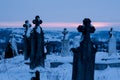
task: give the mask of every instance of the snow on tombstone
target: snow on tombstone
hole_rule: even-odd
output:
[[[111,28],[109,32],[109,36],[108,49],[108,56],[117,55],[116,44],[116,39],[113,33],[113,28]]]
[[[33,19],[33,24],[35,24],[35,26],[31,32],[30,39],[31,37],[31,48],[30,63],[30,68],[33,69],[39,66],[45,67],[44,66],[44,61],[45,57],[44,50],[44,34],[41,26],[39,25],[42,24],[42,19],[41,21],[39,16],[36,16],[34,20]]]
[[[80,43],[82,39],[81,38],[81,34],[80,36],[76,36],[73,40],[73,46],[74,48],[79,46],[80,44],[78,43]]]
[[[18,55],[17,43],[16,42],[15,36],[16,35],[12,34],[10,35],[10,39],[7,45],[5,52],[5,58],[11,58]]]
[[[27,61],[30,56],[30,50],[31,48],[30,43],[31,45],[30,41],[30,37],[31,27],[30,29],[31,25],[27,19],[25,22],[25,24],[23,24],[23,26],[25,29],[24,36],[23,34],[24,40],[24,51],[23,52],[25,61],[26,59]]]

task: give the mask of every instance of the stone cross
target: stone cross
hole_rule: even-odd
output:
[[[23,24],[24,29],[25,27],[25,32],[24,36],[29,37],[30,37],[30,30],[29,32],[31,25],[27,19],[25,22],[25,24]]]
[[[61,33],[65,36],[63,36],[63,40],[67,39],[66,38],[66,34],[67,36],[68,32],[66,28],[63,29],[65,30]]]
[[[31,49],[30,64],[30,68],[33,69],[39,66],[45,67],[44,66],[44,61],[45,57],[44,50],[44,34],[42,28],[41,29],[40,24],[42,23],[42,19],[41,21],[39,16],[36,16],[34,20],[33,19],[33,24],[35,24],[35,26],[32,31],[31,34]]]
[[[66,35],[68,34],[68,32],[66,28],[65,27],[62,33],[63,35],[62,43],[61,54],[63,57],[67,56],[71,56],[70,55],[69,42],[69,40]]]
[[[110,28],[109,35],[110,39],[113,35],[113,28]]]
[[[25,60],[29,60],[28,59],[30,56],[31,51],[30,53],[31,48],[30,43],[31,45],[30,40],[30,36],[31,28],[30,30],[31,25],[27,19],[25,22],[25,24],[23,24],[24,29],[25,27],[25,32],[23,36],[24,38],[24,52],[23,50],[24,58]]]
[[[91,27],[91,20],[89,18],[85,18],[83,21],[83,25],[78,26],[77,30],[80,32],[82,32],[83,39],[80,43],[80,46],[76,48],[72,48],[71,50],[72,50],[74,54],[73,57],[73,69],[72,76],[72,80],[94,80],[94,68],[95,58],[95,54],[97,49],[94,47],[93,42],[92,42],[90,37],[90,33],[92,33],[96,30],[95,29],[92,25]]]
[[[40,26],[41,23],[42,25],[42,20],[39,19],[41,18],[37,15],[33,21],[33,24],[35,24],[35,27]]]

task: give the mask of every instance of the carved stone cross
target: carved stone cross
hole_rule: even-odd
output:
[[[42,19],[41,21],[39,16],[36,16],[34,20],[33,19],[33,24],[35,24],[35,26],[40,26],[41,23],[42,25]]]
[[[23,24],[23,27],[28,28],[32,27],[31,26],[31,25],[27,19],[25,22],[25,24]]]
[[[89,18],[85,18],[83,21],[83,25],[79,25],[77,29],[79,32],[82,32],[83,39],[86,40],[90,40],[90,33],[94,33],[95,29],[92,25],[91,27],[91,20]]]
[[[66,34],[67,36],[68,32],[66,28],[63,29],[65,30],[61,33],[65,36],[63,36],[63,40],[67,39],[66,38]]]
[[[25,22],[25,24],[23,24],[24,29],[25,27],[25,32],[23,36],[24,36],[24,52],[23,50],[24,55],[24,59],[27,60],[30,56],[30,49],[31,51],[30,47],[30,43],[31,45],[30,40],[30,36],[31,28],[30,30],[31,25],[27,19]]]
[[[31,25],[27,19],[25,22],[25,24],[23,24],[23,26],[25,29],[25,36],[27,36],[29,28],[31,27]]]
[[[34,20],[33,19],[33,24],[35,24],[35,26],[32,31],[31,34],[31,49],[30,64],[30,68],[33,69],[39,66],[45,67],[44,66],[45,55],[44,50],[44,34],[42,28],[43,27],[40,27],[41,22],[42,24],[42,19],[41,21],[39,16],[36,16]]]
[[[94,80],[94,69],[95,57],[96,49],[93,45],[93,43],[90,38],[90,33],[92,33],[96,30],[95,29],[92,25],[91,27],[91,22],[89,18],[85,18],[83,21],[83,25],[78,26],[77,30],[80,32],[82,32],[83,39],[80,43],[80,46],[76,48],[72,48],[71,50],[72,50],[74,54],[73,57],[73,67],[72,80]]]

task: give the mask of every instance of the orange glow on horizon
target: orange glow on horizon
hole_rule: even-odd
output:
[[[76,27],[81,24],[83,23],[73,22],[44,22],[40,25],[43,27],[70,27],[68,28],[72,27]],[[97,28],[103,27],[116,26],[120,26],[120,23],[106,22],[92,22],[92,25],[96,27]],[[22,27],[24,23],[25,22],[0,22],[0,27]],[[33,23],[32,26],[34,26]]]

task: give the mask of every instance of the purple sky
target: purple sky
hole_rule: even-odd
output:
[[[60,26],[65,24],[62,23],[68,24],[76,23],[78,24],[81,23],[84,18],[90,18],[94,23],[96,22],[100,22],[101,24],[99,25],[102,25],[102,22],[107,23],[111,24],[111,26],[119,26],[120,24],[120,0],[1,0],[0,3],[0,26],[6,25],[12,24],[16,25],[21,26],[23,25],[25,20],[27,19],[30,20],[31,23],[32,21],[36,15],[39,15],[43,21],[43,25],[45,26],[49,26],[48,23],[51,24],[53,23]],[[71,25],[68,25],[68,26],[69,27]],[[73,25],[77,26],[75,24]]]

